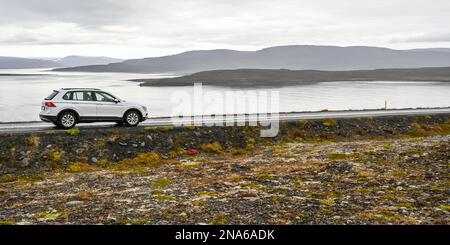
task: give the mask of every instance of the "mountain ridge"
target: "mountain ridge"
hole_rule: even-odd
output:
[[[122,62],[105,65],[84,66],[68,68],[54,69],[58,71],[116,72],[149,73],[192,73],[202,71],[224,69],[280,69],[303,70],[307,69],[328,70],[349,70],[372,69],[403,68],[438,67],[450,66],[450,52],[437,49],[423,50],[398,50],[380,47],[362,46],[350,46],[346,47],[336,46],[301,45],[288,45],[271,47],[253,51],[240,51],[228,49],[200,50],[194,50],[170,55],[126,60]]]
[[[0,56],[0,69],[17,69],[38,68],[50,68],[57,67],[61,66],[58,63],[51,60],[41,59],[24,58],[16,57],[4,56]]]
[[[60,58],[29,58],[6,56],[0,56],[0,69],[20,69],[43,68],[68,67],[71,67],[83,65],[90,65],[107,64],[124,61],[120,59],[102,56],[87,56],[71,55]]]
[[[63,67],[72,67],[90,65],[97,65],[115,63],[121,62],[124,60],[122,59],[114,58],[103,56],[87,56],[73,55],[69,55],[71,56],[67,56],[54,60],[58,63]]]

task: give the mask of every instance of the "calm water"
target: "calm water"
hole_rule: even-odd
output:
[[[125,100],[141,103],[148,106],[152,117],[172,115],[177,104],[172,103],[171,99],[175,92],[181,90],[193,96],[193,87],[139,87],[138,83],[126,81],[126,79],[141,78],[154,78],[175,76],[172,74],[138,74],[116,73],[70,73],[23,69],[21,70],[0,70],[0,73],[19,73],[48,74],[41,76],[0,76],[0,122],[23,121],[39,121],[38,114],[40,110],[40,102],[54,89],[65,87],[97,87],[110,92]],[[450,106],[450,83],[432,82],[391,82],[387,81],[371,82],[331,82],[308,85],[270,89],[263,88],[255,90],[257,92],[274,90],[279,91],[279,107],[281,112],[300,111],[316,111],[324,109],[334,110],[347,109],[375,109],[384,107],[385,100],[387,100],[389,108],[445,107]],[[204,86],[202,92],[207,93],[214,90],[223,95],[230,89],[218,87]],[[222,111],[225,103],[220,101],[213,102],[215,111]],[[205,102],[205,105],[211,107],[212,102]],[[247,112],[256,112],[255,109],[248,109]]]

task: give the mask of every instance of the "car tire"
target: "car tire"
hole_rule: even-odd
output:
[[[59,128],[68,129],[72,128],[76,125],[77,121],[77,117],[76,117],[75,113],[68,111],[60,114],[57,121],[57,124]]]
[[[137,126],[139,124],[140,120],[141,117],[139,112],[135,110],[131,110],[131,111],[126,112],[124,118],[124,123],[125,125],[130,127]]]

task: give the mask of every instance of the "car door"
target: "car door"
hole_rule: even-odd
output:
[[[115,97],[105,92],[94,92],[96,100],[96,106],[97,116],[98,118],[103,120],[107,120],[112,119],[110,120],[118,119],[122,118],[123,115],[122,108],[123,107],[120,102],[115,101]]]
[[[73,100],[73,105],[78,113],[82,121],[86,121],[95,120],[95,119],[97,115],[96,106],[96,102],[93,98],[93,95],[91,91],[73,91],[71,95],[70,94],[72,102]]]

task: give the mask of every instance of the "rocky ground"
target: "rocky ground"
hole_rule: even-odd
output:
[[[68,171],[55,171],[35,176],[18,178],[7,181],[4,177],[0,187],[0,223],[5,224],[450,224],[450,135],[428,135],[423,137],[406,137],[365,139],[350,141],[310,141],[292,140],[263,145],[254,149],[250,141],[245,151],[224,152],[219,145],[210,144],[188,154],[173,152],[167,156],[154,153],[142,153],[131,159],[105,166],[74,164],[68,166]]]

